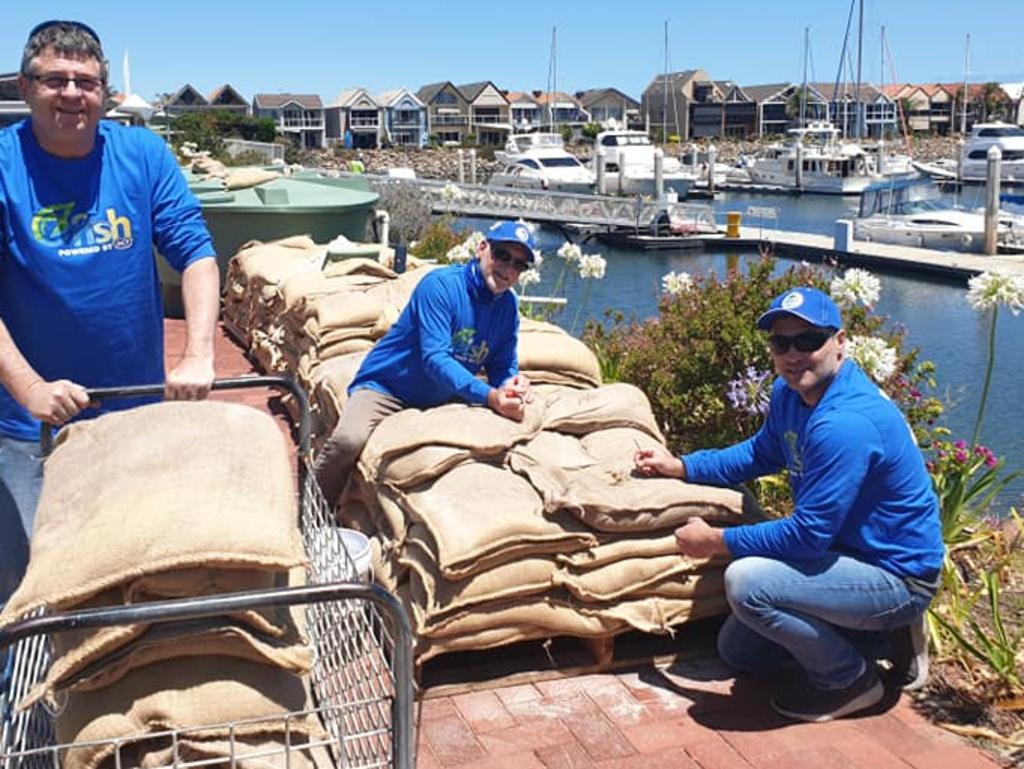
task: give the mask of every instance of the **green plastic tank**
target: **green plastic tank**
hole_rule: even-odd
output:
[[[354,241],[365,239],[366,226],[378,197],[366,183],[338,185],[316,177],[284,177],[251,188],[232,191],[215,190],[195,192],[212,237],[223,286],[228,261],[244,243],[253,239],[268,241],[294,235],[307,234],[318,243],[326,243],[340,234]],[[166,316],[181,317],[183,313],[181,297],[181,276],[158,254],[157,259]]]

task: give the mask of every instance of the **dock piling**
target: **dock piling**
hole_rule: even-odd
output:
[[[660,201],[664,199],[665,190],[663,169],[664,161],[664,152],[659,148],[654,150],[654,175],[655,199]]]
[[[987,150],[986,202],[984,220],[984,253],[991,256],[997,254],[997,245],[999,202],[1001,182],[1001,164],[1002,154],[999,146],[993,145]]]

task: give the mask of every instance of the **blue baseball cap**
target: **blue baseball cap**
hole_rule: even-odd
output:
[[[807,287],[796,287],[781,294],[772,301],[769,309],[757,319],[757,328],[768,331],[776,319],[783,315],[789,315],[803,320],[819,328],[842,329],[842,318],[839,308],[828,295],[818,289]]]
[[[509,243],[517,245],[525,249],[528,262],[534,263],[535,240],[531,230],[527,225],[521,222],[506,221],[496,223],[490,227],[485,236],[486,240],[493,243]]]

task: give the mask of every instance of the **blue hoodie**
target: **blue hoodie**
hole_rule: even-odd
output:
[[[881,567],[900,577],[908,576],[931,581],[937,577],[944,554],[938,503],[920,451],[901,412],[853,361],[846,360],[816,406],[810,408],[780,377],[775,381],[767,420],[755,436],[727,449],[698,451],[683,457],[687,479],[696,483],[731,484],[788,469],[795,504],[792,516],[724,531],[725,544],[734,556],[759,556],[796,561],[816,559],[835,551]]]
[[[349,394],[361,388],[370,388],[397,398],[409,406],[426,409],[458,398],[472,404],[485,404],[491,387],[498,387],[518,371],[516,346],[519,320],[517,297],[511,290],[494,295],[485,282],[477,259],[463,265],[453,265],[433,271],[418,284],[397,322],[368,354],[349,388]],[[489,384],[476,378],[480,371],[486,371]]]

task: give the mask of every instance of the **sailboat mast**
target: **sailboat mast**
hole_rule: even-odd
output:
[[[804,51],[803,72],[802,93],[800,103],[800,128],[806,127],[807,80],[808,57],[809,47],[809,27],[805,27],[805,40]]]
[[[548,130],[554,130],[553,108],[552,104],[557,85],[556,58],[557,60],[557,27],[553,26],[552,31],[551,45],[549,55],[549,64],[546,100],[547,106],[547,122]]]
[[[669,78],[668,51],[668,27],[669,21],[667,18],[664,23],[663,61],[663,92],[662,121],[661,142],[666,144],[667,140],[668,81]]]
[[[864,108],[861,89],[862,81],[863,26],[864,14],[863,0],[859,1],[859,19],[858,42],[857,65],[856,100],[856,135],[859,140],[863,135],[863,120],[864,116],[863,112]]]
[[[962,135],[966,134],[967,105],[968,101],[968,82],[969,60],[970,34],[966,33],[965,52],[964,77],[963,85],[961,119],[960,131]]]

